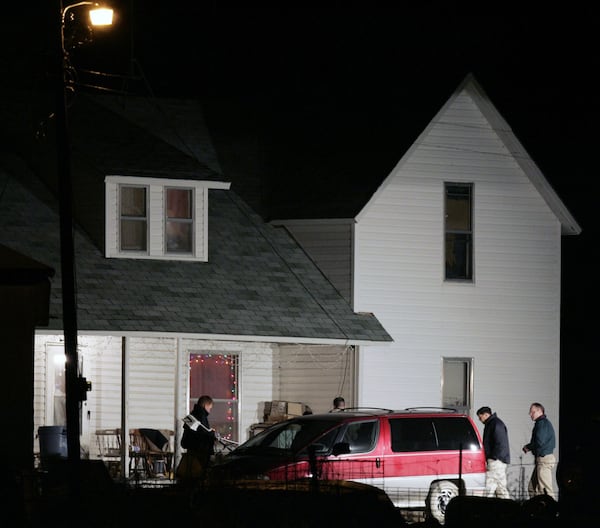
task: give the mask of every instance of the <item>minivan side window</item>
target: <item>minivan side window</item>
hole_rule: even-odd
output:
[[[466,450],[474,447],[479,448],[480,446],[474,430],[469,421],[463,417],[455,418],[434,418],[433,421],[438,440],[438,448],[441,450],[457,450],[461,449]]]
[[[458,416],[450,418],[406,418],[390,419],[391,439],[391,448],[393,452],[418,452],[423,451],[471,449],[480,447],[475,431],[467,418]]]
[[[432,451],[437,449],[437,445],[434,428],[431,419],[427,418],[400,418],[389,420],[391,432],[391,448],[393,452],[407,452]]]
[[[356,453],[367,452],[373,449],[377,434],[377,421],[371,421],[367,422],[355,422],[348,424],[341,441],[349,443],[350,453]]]

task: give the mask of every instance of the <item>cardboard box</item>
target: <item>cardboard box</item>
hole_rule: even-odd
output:
[[[290,416],[302,416],[303,414],[303,404],[298,402],[287,402],[287,414]]]
[[[265,402],[265,414],[264,419],[269,422],[280,421],[284,419],[284,417],[287,413],[287,402],[283,401],[272,401],[270,402]]]
[[[272,402],[270,401],[265,401],[264,405],[263,414],[263,422],[266,422],[271,412],[271,408]]]
[[[264,403],[264,414],[263,418],[264,422],[269,422],[271,423],[286,420],[286,419],[298,416],[302,416],[304,411],[304,404],[299,402],[275,401],[270,401]]]

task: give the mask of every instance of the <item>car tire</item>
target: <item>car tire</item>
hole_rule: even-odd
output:
[[[459,489],[456,484],[448,480],[439,480],[441,481],[436,481],[431,484],[427,498],[427,504],[426,504],[428,515],[437,521],[442,526],[445,522],[445,518],[446,508],[451,499],[459,495]]]

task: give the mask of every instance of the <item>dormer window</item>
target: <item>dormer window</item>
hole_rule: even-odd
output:
[[[122,258],[207,261],[208,247],[207,235],[208,231],[208,188],[229,189],[229,183],[219,182],[126,176],[107,176],[105,180],[106,188],[106,223],[105,252],[106,258]]]
[[[166,188],[165,240],[167,253],[192,253],[193,247],[193,234],[194,230],[193,217],[193,193],[192,189],[175,188]]]
[[[121,185],[120,188],[120,251],[147,251],[147,246],[148,227],[147,192],[146,187]]]

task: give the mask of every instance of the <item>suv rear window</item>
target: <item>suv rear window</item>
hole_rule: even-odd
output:
[[[438,446],[438,450],[457,450],[461,449],[466,450],[475,447],[479,447],[479,441],[473,428],[467,418],[435,418],[432,420],[437,434]]]
[[[469,421],[464,417],[441,418],[406,418],[390,419],[391,437],[391,448],[393,452],[410,452],[444,450],[468,449],[472,446],[480,446],[477,437]]]

